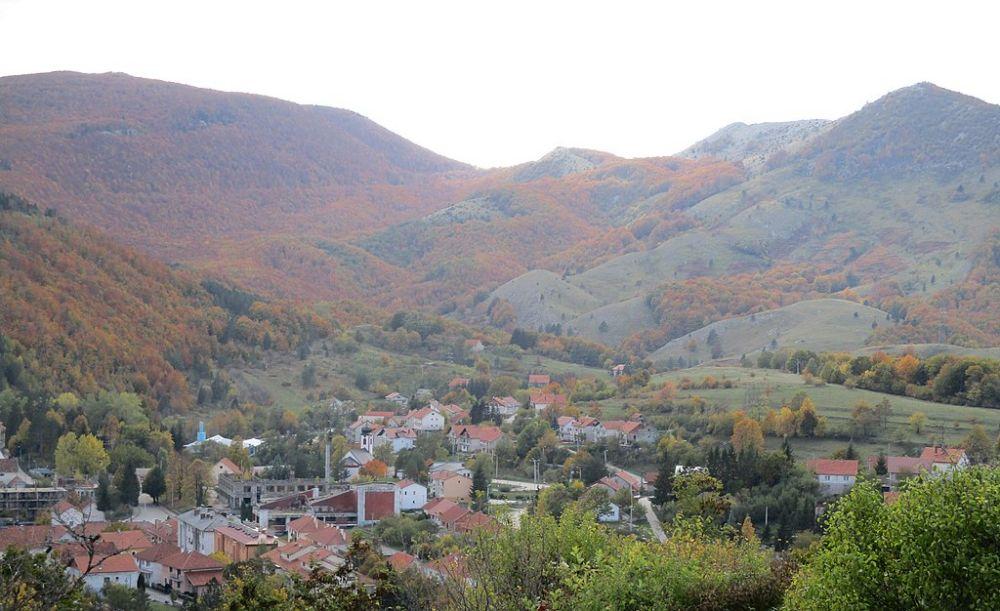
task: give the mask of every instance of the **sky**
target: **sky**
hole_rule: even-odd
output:
[[[897,88],[925,80],[996,103],[1000,102],[996,39],[1000,2],[865,1],[729,2],[699,0],[695,2],[475,1],[254,2],[225,0],[111,1],[0,0],[0,75],[69,70],[88,72],[120,72],[222,90],[260,93],[297,102],[349,108],[440,154],[482,167],[507,166],[535,159],[558,146],[593,148],[628,157],[667,155],[677,152],[729,123],[841,117]]]

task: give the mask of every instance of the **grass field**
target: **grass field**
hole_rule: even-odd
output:
[[[992,436],[1000,429],[1000,410],[943,404],[835,385],[815,387],[804,384],[800,376],[772,370],[732,367],[699,366],[695,368],[660,374],[653,378],[659,382],[670,380],[676,383],[685,377],[697,382],[709,375],[722,380],[731,380],[737,385],[730,389],[718,389],[681,391],[680,396],[699,395],[711,404],[725,406],[731,409],[743,409],[747,398],[748,388],[754,388],[766,404],[776,407],[791,400],[796,393],[805,392],[816,405],[819,413],[827,418],[831,429],[846,428],[854,405],[862,399],[873,405],[885,398],[889,399],[893,411],[885,431],[868,440],[855,440],[855,445],[862,454],[883,450],[898,451],[898,447],[891,442],[893,431],[900,427],[906,428],[908,417],[917,410],[927,415],[928,423],[921,435],[910,435],[910,442],[927,445],[940,436],[948,443],[957,443],[966,435],[974,424],[982,424]],[[847,444],[844,439],[794,439],[791,444],[797,452],[807,457],[825,455]],[[776,447],[781,444],[779,440],[770,439],[768,444]]]

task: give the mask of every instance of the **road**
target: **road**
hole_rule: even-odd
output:
[[[152,523],[165,520],[176,516],[176,514],[161,506],[152,503],[152,499],[148,494],[142,493],[139,498],[139,504],[134,508],[131,520],[132,522],[144,521]]]
[[[649,497],[640,497],[637,502],[643,507],[647,521],[654,534],[661,543],[666,542],[666,535],[658,518],[656,515]]]
[[[513,490],[520,491],[533,491],[537,489],[542,489],[547,488],[550,484],[542,483],[535,484],[535,483],[516,480],[500,479],[493,479],[491,484],[496,484],[510,486]]]

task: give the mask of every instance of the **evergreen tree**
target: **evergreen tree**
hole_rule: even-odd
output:
[[[849,443],[849,444],[845,453],[845,459],[849,460],[853,460],[857,459],[857,454],[854,448],[853,443]]]
[[[489,500],[486,498],[488,483],[485,472],[481,462],[476,468],[473,474],[472,489],[472,496],[477,506],[477,509],[481,509]]]
[[[886,457],[884,452],[880,451],[878,457],[877,462],[875,466],[875,473],[878,475],[885,475],[887,472],[887,466]]]
[[[120,467],[116,475],[116,484],[121,502],[134,506],[138,505],[138,499],[140,492],[140,485],[135,472],[135,466],[130,460]]]
[[[117,503],[114,492],[111,488],[110,480],[106,473],[101,473],[98,479],[98,486],[96,492],[96,505],[98,510],[103,511],[108,511],[114,508]]]
[[[489,416],[487,407],[484,399],[478,399],[472,403],[469,416],[471,424],[478,424],[484,420]]]
[[[148,473],[143,483],[142,487],[143,491],[150,495],[155,503],[158,503],[160,497],[166,490],[165,478],[163,472],[159,466],[154,466]]]

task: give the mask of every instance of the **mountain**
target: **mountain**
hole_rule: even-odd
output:
[[[117,243],[95,230],[78,227],[62,218],[40,213],[37,207],[16,196],[0,193],[0,340],[0,391],[10,385],[30,395],[75,391],[80,397],[106,388],[135,392],[163,411],[182,411],[192,406],[200,379],[210,375],[218,358],[230,363],[248,359],[259,349],[292,350],[306,340],[329,334],[335,323],[301,307],[285,302],[263,300],[253,295],[183,271],[174,270],[147,255]]]
[[[769,163],[778,163],[789,154],[797,151],[806,143],[829,127],[832,122],[825,120],[802,120],[798,121],[753,124],[733,123],[723,128],[679,153],[679,157],[698,159],[709,157],[718,158],[740,163],[752,173],[757,174],[766,170]]]
[[[839,121],[807,127],[792,123],[772,127],[730,126],[684,153],[695,157],[715,146],[719,154],[744,163],[748,151],[781,149],[747,179],[684,207],[685,224],[679,231],[562,275],[547,288],[560,295],[573,295],[569,309],[564,301],[536,298],[538,271],[509,281],[482,302],[511,304],[510,325],[543,326],[559,321],[563,330],[613,344],[621,338],[623,328],[631,328],[629,348],[652,352],[671,341],[717,321],[782,307],[801,299],[844,297],[887,309],[895,323],[882,325],[867,341],[882,343],[955,343],[976,347],[1000,345],[1000,330],[990,321],[1000,319],[1000,301],[990,302],[1000,285],[1000,276],[988,262],[1000,228],[1000,107],[925,83],[891,93]],[[800,128],[801,137],[790,147],[788,134]],[[775,146],[754,145],[755,135]],[[692,299],[663,299],[675,293]]]
[[[221,263],[252,286],[256,274],[238,271],[246,256],[256,260],[266,276],[289,270],[324,288],[317,295],[330,298],[352,294],[336,287],[352,264],[329,254],[318,263],[267,255],[275,247],[270,237],[340,239],[346,234],[378,228],[402,219],[421,216],[458,197],[467,175],[476,173],[467,166],[432,153],[347,110],[299,105],[262,96],[221,92],[118,74],[97,75],[62,72],[0,78],[0,188],[16,193],[167,260],[199,265]],[[317,247],[316,241],[307,240],[302,248]]]

